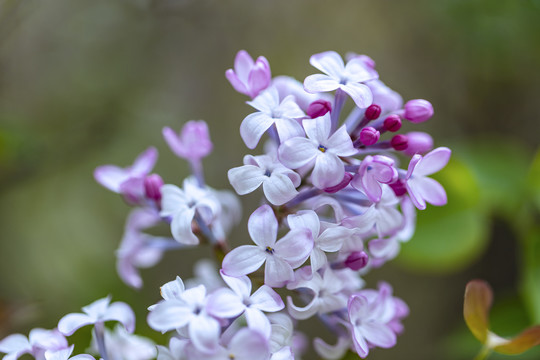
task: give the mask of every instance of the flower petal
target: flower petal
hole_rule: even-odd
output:
[[[291,169],[297,169],[307,164],[314,159],[318,151],[315,144],[311,140],[301,137],[295,137],[286,141],[280,145],[278,151],[279,159],[283,165]]]
[[[274,312],[282,310],[285,306],[282,299],[277,292],[276,293],[273,289],[266,285],[262,285],[250,298],[250,307],[258,309],[267,312]]]
[[[313,247],[313,238],[310,230],[304,228],[292,230],[277,242],[274,247],[276,255],[282,258],[294,268],[296,268],[303,264],[310,254]]]
[[[340,88],[348,94],[359,108],[366,108],[373,103],[373,96],[371,91],[368,86],[360,83],[348,83],[345,85],[341,85]]]
[[[226,288],[220,288],[212,293],[209,297],[207,303],[206,307],[206,311],[211,315],[218,318],[231,318],[235,317],[239,315],[244,311],[246,307],[243,303],[243,298],[231,290]]]
[[[328,188],[339,184],[343,178],[345,173],[343,162],[338,158],[340,157],[328,152],[317,156],[312,174],[312,181],[314,186],[320,189]]]
[[[130,172],[132,176],[136,176],[147,175],[153,168],[156,162],[158,157],[158,153],[157,149],[153,147],[149,147],[149,148],[139,155],[135,160],[133,164],[130,168]]]
[[[264,113],[258,112],[248,115],[242,122],[240,128],[240,132],[241,136],[245,143],[248,148],[253,149],[256,147],[259,141],[262,136],[275,121],[276,120]]]
[[[276,205],[282,205],[291,200],[295,197],[298,193],[290,178],[286,174],[272,173],[269,179],[265,180],[263,184],[263,190],[266,197],[271,204]]]
[[[252,307],[248,307],[245,311],[245,317],[249,328],[258,332],[266,338],[270,338],[272,330],[270,322],[264,313],[260,310]]]
[[[277,237],[278,227],[278,223],[273,211],[269,205],[262,205],[252,213],[248,221],[248,231],[254,243],[263,248],[274,245]]]
[[[232,339],[229,345],[229,350],[234,356],[234,360],[264,360],[268,359],[270,355],[270,351],[268,342],[264,336],[258,332],[244,328],[239,330]]]
[[[195,209],[191,208],[187,208],[183,211],[177,212],[173,217],[171,223],[171,233],[176,241],[182,244],[189,245],[197,245],[199,241],[198,237],[194,235],[192,228],[192,222],[195,215]]]
[[[212,353],[216,351],[219,344],[220,326],[217,320],[204,314],[200,314],[194,318],[189,322],[189,336],[194,346],[200,351],[207,353]]]
[[[193,316],[192,310],[182,301],[178,300],[169,300],[156,305],[148,315],[147,320],[148,324],[152,329],[163,332],[179,328],[189,323]]]
[[[361,325],[362,334],[369,343],[382,348],[389,348],[395,346],[397,340],[396,335],[387,325],[379,323],[373,322],[366,322]]]
[[[312,94],[322,92],[327,92],[335,90],[340,87],[339,81],[332,77],[327,75],[321,74],[315,74],[307,77],[304,81],[304,87],[305,91]]]
[[[244,165],[246,166],[237,167],[233,168],[228,171],[228,177],[229,181],[235,190],[239,195],[244,195],[252,192],[258,188],[267,178],[264,174],[264,170],[256,166],[250,165]]]
[[[312,66],[323,72],[336,78],[340,78],[344,71],[345,67],[344,63],[341,57],[337,52],[333,51],[328,51],[316,54],[311,56],[309,61]]]
[[[444,147],[440,147],[433,150],[424,156],[420,162],[415,169],[414,174],[417,175],[426,176],[437,172],[444,168],[448,162],[450,158],[451,154],[451,149]]]
[[[61,318],[58,324],[58,330],[64,335],[68,336],[72,335],[75,331],[84,326],[95,323],[95,319],[85,314],[79,313],[71,313]]]
[[[515,355],[520,354],[529,349],[540,344],[540,326],[535,326],[525,330],[517,336],[510,340],[505,344],[499,346],[495,346],[493,349],[497,352],[510,355]]]
[[[277,256],[269,256],[266,261],[265,270],[265,278],[264,280],[265,284],[271,287],[280,287],[284,286],[288,282],[294,280],[294,272],[290,264],[284,260]]]
[[[222,265],[223,271],[226,275],[233,276],[242,276],[254,272],[265,262],[266,256],[265,252],[256,246],[250,245],[244,245],[234,249],[225,256]]]
[[[114,165],[104,165],[96,168],[94,172],[94,178],[99,184],[112,191],[118,193],[120,192],[120,185],[130,177],[129,173],[124,169]]]
[[[103,316],[101,320],[106,321],[111,320],[115,320],[121,323],[125,328],[128,333],[133,333],[135,326],[135,315],[133,311],[130,306],[126,303],[122,302],[113,302],[108,308],[106,312]]]

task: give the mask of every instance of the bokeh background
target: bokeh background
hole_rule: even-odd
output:
[[[204,161],[207,179],[212,188],[229,189],[225,171],[240,164],[247,151],[239,136],[239,124],[251,110],[223,77],[239,49],[268,57],[274,75],[290,75],[300,80],[317,71],[308,64],[309,55],[326,50],[369,54],[375,60],[382,80],[406,99],[425,98],[434,103],[435,115],[429,122],[414,126],[414,130],[431,132],[438,146],[451,146],[455,153],[447,169],[436,176],[449,192],[449,206],[442,208],[430,207],[420,215],[417,234],[394,262],[370,273],[366,280],[371,287],[386,279],[412,309],[395,349],[373,351],[369,359],[471,359],[481,347],[467,331],[462,318],[462,300],[466,281],[480,277],[492,283],[496,300],[492,318],[493,328],[503,335],[513,335],[529,324],[540,323],[540,190],[539,127],[540,63],[540,0],[413,0],[409,1],[325,0],[1,0],[0,5],[0,338],[14,332],[26,333],[35,326],[53,328],[60,317],[108,294],[133,306],[138,316],[138,333],[164,340],[145,324],[146,307],[159,299],[158,287],[175,276],[189,277],[194,256],[212,256],[209,248],[170,253],[157,267],[142,271],[146,287],[138,292],[122,284],[116,274],[114,252],[121,238],[128,205],[95,183],[91,174],[96,166],[109,163],[126,166],[149,145],[156,145],[161,155],[156,169],[167,182],[179,184],[188,173],[188,166],[169,152],[160,135],[163,126],[179,129],[187,119],[205,119],[209,124],[216,152]],[[237,242],[248,241],[244,222],[230,236]],[[259,194],[243,198],[246,216],[255,208]],[[90,330],[74,337],[79,351],[84,351]],[[513,358],[538,359],[538,351]]]

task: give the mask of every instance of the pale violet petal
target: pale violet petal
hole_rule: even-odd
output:
[[[328,151],[340,156],[351,156],[357,154],[357,149],[354,148],[350,135],[348,134],[345,126],[341,126],[335,133],[330,136],[325,145],[328,147]]]
[[[139,155],[135,160],[133,164],[130,168],[130,172],[132,176],[136,176],[147,175],[153,168],[156,162],[158,157],[158,153],[157,149],[153,147],[149,147],[149,148]]]
[[[292,230],[275,244],[275,254],[282,258],[294,268],[296,268],[303,264],[310,254],[313,247],[313,238],[310,230],[306,229],[296,229]]]
[[[258,188],[267,178],[264,174],[264,170],[258,167],[251,165],[244,165],[246,166],[237,167],[233,168],[228,171],[228,177],[229,181],[235,190],[239,195],[244,195],[252,192]]]
[[[201,313],[192,319],[189,323],[189,332],[190,338],[194,346],[200,351],[208,353],[212,353],[216,351],[219,344],[220,326],[217,320],[203,313]]]
[[[281,144],[278,150],[279,159],[283,165],[291,169],[297,169],[307,164],[316,157],[319,151],[317,149],[317,144],[310,140],[302,137],[296,137],[288,140]]]
[[[320,189],[328,188],[336,185],[340,183],[344,177],[345,171],[343,162],[335,155],[329,152],[318,155],[316,159],[312,174],[312,182],[314,186]]]
[[[307,137],[316,143],[316,147],[322,145],[328,147],[328,140],[330,136],[331,124],[331,120],[329,114],[325,114],[324,116],[313,119],[307,119],[303,120],[303,126],[305,130]]]
[[[414,172],[415,175],[425,176],[430,175],[439,171],[446,166],[450,158],[451,154],[451,150],[445,147],[440,147],[433,150],[424,156],[415,169]]]
[[[220,274],[227,285],[239,296],[243,299],[248,299],[251,293],[252,285],[251,281],[248,276],[243,276],[235,277],[226,275],[221,269]]]
[[[304,137],[304,130],[298,121],[294,119],[285,118],[281,118],[275,120],[276,129],[280,140],[282,142],[294,137]]]
[[[195,245],[199,243],[199,239],[194,234],[192,228],[192,222],[195,215],[195,209],[191,208],[187,208],[183,211],[177,212],[173,217],[171,223],[171,233],[176,241],[182,244],[189,245]]]
[[[447,204],[447,196],[444,188],[435,180],[428,177],[423,177],[415,181],[418,190],[419,196],[423,198],[427,202],[433,205],[440,206]]]
[[[268,342],[264,336],[258,332],[244,328],[239,330],[232,339],[229,345],[229,350],[231,354],[233,354],[235,360],[267,360],[270,355],[270,351]]]
[[[183,209],[187,208],[187,204],[188,200],[184,191],[175,185],[167,184],[162,186],[160,190],[162,195],[162,199],[161,204],[162,209],[160,213],[161,216],[170,216],[174,214]]]
[[[373,99],[372,92],[366,85],[359,83],[348,83],[345,85],[340,85],[341,89],[347,93],[352,98],[356,105],[360,108],[366,108],[373,103]]]
[[[135,315],[133,311],[130,306],[126,303],[122,302],[113,302],[109,307],[106,312],[103,316],[101,320],[106,321],[115,320],[121,323],[129,333],[133,333],[135,326]]]
[[[96,319],[85,314],[79,313],[73,313],[67,315],[60,319],[58,326],[58,330],[64,335],[68,336],[72,335],[75,331],[84,326],[95,323]]]
[[[283,174],[276,173],[272,173],[270,177],[264,181],[263,186],[263,191],[266,197],[271,204],[276,205],[282,205],[291,200],[298,194],[298,192],[289,177]]]
[[[344,71],[345,67],[343,60],[337,52],[333,51],[328,51],[316,54],[315,54],[310,57],[310,64],[319,70],[323,72],[336,78],[336,79],[340,78]]]
[[[185,290],[185,286],[181,278],[177,276],[175,280],[168,282],[165,284],[160,288],[161,295],[165,300],[180,299],[180,294],[184,292]]]
[[[289,314],[294,318],[299,320],[303,320],[307,319],[312,316],[318,312],[318,298],[314,297],[311,302],[309,302],[306,306],[302,307],[297,306],[293,303],[292,299],[289,295],[287,298],[287,306]]]
[[[337,89],[340,85],[339,81],[332,77],[327,75],[319,74],[315,74],[307,77],[304,81],[304,89],[309,93],[329,92]]]
[[[94,177],[97,182],[106,188],[114,192],[119,193],[120,191],[120,185],[127,180],[130,176],[128,171],[124,169],[117,166],[111,165],[104,165],[96,168],[94,172]]]
[[[233,276],[242,276],[256,271],[265,262],[266,256],[265,252],[257,246],[249,245],[243,245],[234,249],[225,256],[222,263],[223,271],[226,275]]]
[[[182,301],[178,300],[171,300],[157,304],[148,315],[147,321],[149,326],[153,329],[159,331],[164,332],[179,328],[189,323],[193,316],[192,310]]]
[[[277,237],[278,227],[278,223],[273,211],[269,205],[262,205],[252,213],[248,221],[248,232],[252,240],[260,247],[264,248],[268,246],[273,247]]]
[[[209,314],[218,318],[233,318],[239,315],[244,311],[246,307],[243,303],[243,298],[231,290],[226,288],[222,288],[213,292],[208,298],[206,306],[206,310]]]
[[[384,348],[390,348],[396,345],[396,335],[387,325],[379,323],[373,322],[366,322],[361,325],[361,332],[362,334],[368,342],[376,346]]]
[[[277,256],[269,256],[266,262],[265,267],[265,278],[264,280],[265,284],[271,287],[280,287],[284,286],[288,282],[294,280],[294,273],[292,267],[286,261],[282,259]]]
[[[271,334],[271,326],[269,321],[265,314],[260,310],[252,307],[248,307],[245,311],[246,322],[247,322],[249,328],[262,334],[265,338],[269,338]]]
[[[300,210],[294,214],[288,215],[287,220],[288,224],[291,229],[295,229],[306,228],[310,230],[314,239],[319,236],[320,226],[320,221],[318,216],[316,212],[312,210]]]
[[[272,117],[264,113],[258,112],[248,115],[242,122],[240,128],[240,132],[241,136],[245,143],[248,148],[253,149],[256,147],[259,141],[262,136],[275,121]]]
[[[258,309],[262,311],[269,312],[274,312],[282,310],[285,306],[280,296],[273,289],[266,285],[262,285],[250,298],[250,307]]]

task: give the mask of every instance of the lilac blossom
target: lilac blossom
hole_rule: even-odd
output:
[[[272,210],[268,205],[262,205],[250,217],[248,223],[248,232],[256,245],[244,245],[236,248],[226,255],[222,265],[224,274],[237,277],[254,272],[265,262],[265,284],[272,287],[280,287],[295,279],[293,269],[302,265],[309,256],[313,247],[313,242],[310,231],[306,229],[292,230],[277,242],[278,223]]]
[[[33,356],[38,360],[43,360],[45,359],[44,355],[47,350],[56,351],[68,348],[68,343],[63,334],[56,329],[51,330],[47,330],[39,328],[35,328],[30,331],[28,338],[21,334],[13,334],[8,336],[0,341],[0,353],[5,353],[4,360],[14,360],[25,354],[29,354]]]
[[[74,349],[74,345],[64,349],[54,351],[52,350],[47,350],[44,355],[46,360],[96,360],[93,356],[85,354],[77,355],[70,357]]]
[[[384,155],[376,155],[372,156],[368,155],[363,159],[357,174],[356,174],[350,184],[357,189],[363,191],[372,202],[381,202],[382,190],[381,184],[388,184],[396,181],[398,177],[398,173],[394,166],[394,160]]]
[[[157,352],[158,350],[157,360],[187,360],[186,348],[189,344],[189,339],[180,339],[176,337],[172,337],[169,342],[169,346],[168,347],[157,345]]]
[[[199,121],[192,120],[184,124],[179,135],[175,131],[168,127],[163,128],[163,136],[173,153],[179,157],[191,161],[198,161],[212,152],[213,145],[210,139],[207,123],[201,120]]]
[[[263,56],[258,57],[256,61],[244,50],[242,50],[237,53],[234,64],[234,69],[228,69],[225,74],[227,78],[236,91],[254,98],[263,90],[269,86],[271,81],[271,73],[270,66],[267,59]]]
[[[363,290],[350,297],[348,303],[348,313],[351,326],[353,341],[355,349],[359,356],[364,358],[368,355],[370,347],[390,348],[396,344],[396,334],[399,327],[394,323],[399,323],[400,319],[408,314],[408,309],[400,299],[392,297],[392,289],[388,284],[382,283],[379,287],[379,291],[371,290]]]
[[[172,184],[166,184],[161,188],[162,194],[162,208],[160,215],[164,217],[171,217],[171,232],[175,240],[186,245],[195,245],[199,243],[199,240],[192,230],[192,222],[196,215],[200,216],[205,225],[210,225],[220,211],[220,204],[216,198],[209,189],[199,187],[196,180],[190,177],[185,179],[183,185],[183,190]]]
[[[91,325],[102,324],[107,321],[117,321],[121,323],[128,332],[132,333],[135,328],[135,316],[129,305],[123,302],[118,302],[110,303],[111,297],[107,297],[98,300],[82,308],[83,313],[71,313],[61,318],[58,324],[58,330],[63,334],[67,336],[71,335],[80,328],[87,325]]]
[[[338,184],[342,181],[345,172],[344,165],[340,157],[354,155],[357,151],[353,146],[352,142],[344,126],[338,129],[335,133],[331,134],[330,131],[331,123],[328,114],[318,118],[303,120],[303,124],[307,137],[296,137],[282,143],[278,151],[280,161],[286,166],[292,169],[296,169],[309,164],[313,166],[312,179],[313,185],[318,188],[322,189],[334,186]]]
[[[294,198],[299,193],[296,189],[300,184],[301,179],[298,174],[282,165],[280,162],[267,155],[256,156],[246,155],[244,158],[244,166],[233,168],[228,171],[228,177],[231,184],[238,194],[243,195],[250,193],[262,185],[264,193],[269,202],[275,205],[282,205]]]
[[[345,227],[327,223],[322,224],[314,210],[299,210],[296,214],[288,216],[287,220],[291,229],[297,229],[306,228],[310,230],[314,242],[313,249],[310,256],[311,271],[315,272],[327,264],[327,260],[326,252],[336,252],[340,250],[344,241],[350,237],[355,236],[356,231]]]
[[[448,163],[451,154],[451,150],[445,147],[440,147],[423,156],[419,154],[414,155],[410,162],[407,173],[405,178],[407,190],[414,205],[420,210],[426,209],[426,202],[437,206],[441,206],[447,204],[447,197],[444,188],[435,180],[426,176],[437,172],[443,168]]]
[[[112,332],[111,330],[105,329],[105,347],[107,351],[107,358],[110,360],[147,360],[154,359],[157,353],[155,344],[150,339],[127,332],[124,327],[117,325]],[[98,351],[97,339],[94,337],[91,346],[93,350]]]
[[[288,285],[287,289],[297,289],[308,290],[313,296],[309,302],[303,307],[296,306],[291,297],[287,296],[287,303],[289,314],[296,319],[306,319],[316,314],[321,314],[340,310],[346,306],[347,302],[347,298],[341,292],[345,286],[335,274],[327,267],[322,275],[317,272],[312,272],[309,267],[305,267],[296,271],[305,274],[295,276],[298,280]]]
[[[404,107],[404,117],[408,120],[414,123],[418,123],[423,122],[428,120],[432,117],[434,112],[432,104],[428,101],[423,99],[415,99],[407,102]]]
[[[121,279],[128,285],[135,288],[142,288],[142,280],[137,268],[147,268],[153,266],[160,261],[165,250],[179,244],[177,244],[173,239],[153,236],[143,233],[142,230],[155,226],[161,222],[161,218],[156,210],[149,208],[138,208],[133,210],[129,216],[125,227],[125,231],[118,250],[116,251],[117,263],[117,271]]]
[[[187,330],[190,338],[194,346],[200,351],[207,353],[215,352],[218,346],[220,331],[220,324],[217,319],[210,315],[208,310],[206,289],[203,284],[199,286],[177,293],[170,297],[168,293],[162,291],[165,300],[152,307],[147,319],[149,326],[155,330],[164,332],[180,328],[187,326]]]
[[[313,93],[333,91],[339,89],[349,94],[359,108],[365,108],[372,103],[372,94],[370,89],[363,83],[377,78],[378,76],[374,70],[368,69],[363,61],[357,58],[352,59],[345,65],[340,55],[333,51],[329,51],[313,55],[310,59],[310,64],[327,75],[317,74],[308,76],[304,82],[304,87],[307,92]]]
[[[272,80],[272,84],[278,91],[280,100],[282,100],[288,96],[293,94],[295,101],[304,112],[307,112],[310,105],[316,101],[324,101],[329,103],[333,100],[331,95],[323,93],[317,93],[313,94],[305,91],[303,83],[289,76],[277,76]]]
[[[144,182],[145,177],[151,172],[157,160],[158,152],[154,147],[150,147],[136,158],[132,166],[123,168],[113,165],[105,165],[97,167],[94,172],[94,177],[97,182],[106,188],[112,191],[123,195],[126,200],[130,203],[136,204],[141,202],[144,198],[145,193]]]
[[[280,101],[278,92],[276,88],[270,87],[247,104],[259,111],[247,116],[242,122],[240,128],[240,134],[246,145],[249,149],[254,149],[262,136],[268,129],[274,125],[280,141],[282,142],[296,136],[303,136],[304,132],[298,120],[306,116],[296,103],[293,96],[288,96]]]

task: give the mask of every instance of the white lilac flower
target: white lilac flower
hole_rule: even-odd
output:
[[[110,296],[98,300],[82,308],[83,313],[72,313],[64,316],[58,323],[58,329],[63,335],[70,336],[78,329],[84,326],[94,324],[102,324],[107,321],[117,321],[121,323],[128,332],[132,333],[135,328],[135,316],[129,305],[123,302],[118,302],[110,303]]]
[[[105,347],[107,354],[108,360],[147,360],[154,359],[157,353],[155,343],[148,338],[128,333],[124,327],[117,325],[112,332],[106,328],[104,335]],[[94,336],[92,344],[92,350],[99,351],[95,337]]]
[[[0,353],[5,353],[4,360],[14,360],[25,354],[29,354],[33,356],[38,360],[43,360],[45,351],[49,350],[54,351],[65,349],[68,347],[68,343],[65,337],[57,329],[47,330],[40,328],[35,328],[30,331],[28,338],[24,335],[20,334],[13,334],[8,336],[0,341]]]
[[[306,229],[300,229],[292,230],[277,242],[278,223],[272,209],[267,205],[262,205],[250,217],[248,223],[248,232],[256,245],[245,245],[235,248],[225,256],[222,264],[223,272],[227,275],[236,277],[249,274],[255,271],[265,263],[265,284],[272,287],[280,287],[294,279],[294,269],[302,265],[309,256],[313,247],[313,243],[310,231]]]
[[[339,184],[343,179],[345,172],[344,165],[340,157],[356,155],[357,151],[354,147],[350,137],[346,130],[345,126],[340,127],[335,133],[331,134],[331,123],[330,116],[327,114],[323,116],[315,119],[307,119],[303,120],[303,124],[307,137],[295,137],[282,143],[278,150],[279,156],[279,160],[286,166],[292,169],[297,169],[309,164],[314,167],[311,178],[314,186],[320,189],[328,188]]]
[[[291,290],[302,289],[309,289],[310,295],[313,295],[308,304],[303,307],[296,306],[291,297],[287,297],[288,312],[293,318],[301,320],[306,319],[316,314],[322,314],[339,310],[344,308],[347,304],[347,298],[341,292],[344,286],[340,278],[336,276],[330,268],[326,268],[322,276],[317,272],[312,273],[308,266],[296,271],[304,273],[303,275],[297,274],[296,278],[300,280],[286,286]],[[313,275],[309,277],[305,275],[311,275]]]
[[[196,360],[268,360],[270,356],[270,349],[268,341],[263,335],[256,331],[247,328],[243,328],[236,332],[227,344],[220,345],[213,354],[203,353],[194,348],[189,353],[189,359]]]
[[[222,288],[225,284],[223,280],[219,275],[218,269],[217,269],[215,261],[206,258],[197,261],[193,267],[193,277],[186,280],[186,287],[189,288],[195,287],[199,285],[204,285],[209,292]],[[181,279],[178,276],[176,280],[183,284]],[[184,289],[182,287],[181,293]],[[163,293],[163,286],[162,291]]]
[[[394,166],[394,160],[384,155],[377,155],[373,156],[367,155],[362,161],[358,172],[351,181],[351,185],[357,189],[363,191],[372,202],[381,202],[382,190],[381,184],[388,184],[396,181],[398,177],[398,173]]]
[[[311,56],[310,60],[310,64],[327,75],[317,74],[308,76],[304,82],[304,87],[307,92],[313,93],[333,91],[339,89],[349,94],[359,108],[365,108],[371,104],[373,99],[371,91],[364,83],[377,78],[378,74],[372,69],[367,68],[362,59],[354,58],[349,61],[345,65],[340,55],[333,51],[328,51]]]
[[[74,345],[67,347],[69,348],[54,351],[52,350],[47,350],[44,355],[45,360],[96,360],[93,356],[85,354],[76,355],[72,357],[70,357],[74,349]]]
[[[435,180],[428,177],[427,176],[437,172],[443,168],[448,163],[451,154],[451,150],[445,147],[440,147],[423,156],[419,154],[413,156],[410,162],[407,173],[405,178],[406,182],[406,187],[413,204],[420,210],[426,209],[426,202],[437,206],[441,206],[447,204],[447,197],[444,188]]]
[[[97,182],[106,188],[112,191],[123,195],[127,202],[136,204],[141,202],[145,195],[144,182],[145,177],[151,172],[157,160],[158,152],[154,147],[150,147],[136,158],[132,166],[123,168],[113,165],[105,165],[97,167],[94,172],[94,177]]]
[[[190,338],[194,346],[200,351],[208,353],[212,353],[217,349],[220,332],[220,322],[210,314],[207,307],[207,299],[206,288],[202,285],[182,291],[183,284],[180,285],[177,279],[176,286],[174,282],[167,283],[173,286],[162,289],[162,295],[165,300],[151,307],[148,316],[147,321],[150,327],[158,331],[165,332],[187,326],[187,330]],[[170,294],[168,290],[172,290]]]
[[[349,238],[355,235],[357,231],[341,226],[335,225],[328,223],[321,224],[318,215],[312,210],[299,210],[296,214],[292,214],[287,217],[288,224],[291,229],[297,229],[306,228],[310,230],[314,241],[313,249],[310,255],[310,262],[312,271],[315,272],[326,265],[327,259],[326,252],[336,252],[340,250],[344,241]]]
[[[162,209],[160,213],[161,217],[171,217],[171,232],[174,238],[182,244],[189,245],[195,245],[199,243],[199,240],[192,230],[192,222],[196,215],[200,216],[205,225],[210,225],[220,210],[220,205],[217,199],[209,189],[199,187],[195,178],[189,177],[183,181],[183,190],[174,185],[168,184],[164,185],[161,189],[162,195]]]
[[[285,306],[280,296],[273,289],[264,284],[251,295],[252,285],[251,280],[246,276],[234,277],[225,275],[222,270],[221,274],[225,282],[229,285],[230,289],[224,288],[218,290],[211,295],[208,301],[208,306],[219,313],[230,315],[226,317],[233,317],[244,313],[249,328],[261,332],[267,339],[270,335],[270,323],[263,312],[274,312],[282,310]]]
[[[180,339],[176,337],[172,337],[169,342],[169,347],[165,347],[157,344],[157,352],[158,350],[157,360],[187,360],[186,348],[189,343],[189,339]]]
[[[388,185],[382,184],[382,194],[381,199],[378,203],[374,203],[369,207],[362,214],[345,218],[342,222],[344,226],[357,229],[361,234],[370,234],[373,229],[375,230],[377,235],[380,237],[394,233],[403,227],[403,216],[397,208],[399,200],[392,190]]]
[[[231,184],[235,190],[239,195],[244,195],[252,192],[262,185],[264,193],[269,202],[275,205],[282,205],[294,198],[299,192],[295,189],[300,185],[301,179],[298,174],[282,165],[280,162],[267,155],[256,156],[246,155],[244,158],[244,166],[233,168],[228,171],[228,177]]]
[[[296,103],[293,96],[288,96],[280,102],[278,91],[275,87],[271,87],[259,95],[252,101],[247,103],[259,111],[248,115],[242,122],[240,128],[240,134],[247,147],[251,149],[255,148],[263,134],[274,124],[281,143],[295,136],[303,136],[304,130],[297,120],[306,117],[304,113]]]

